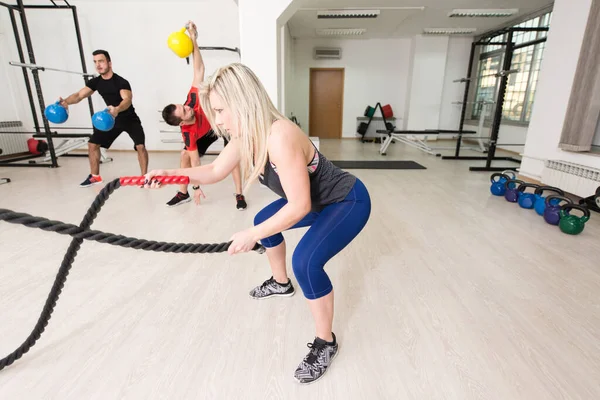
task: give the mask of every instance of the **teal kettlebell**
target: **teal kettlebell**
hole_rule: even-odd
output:
[[[518,188],[518,203],[521,208],[530,209],[534,208],[535,198],[535,193],[527,193],[524,191],[528,188],[534,188],[537,190],[540,186],[536,184],[528,183],[523,183]]]
[[[564,191],[558,188],[549,186],[541,186],[536,189],[534,193],[535,197],[535,201],[534,208],[538,215],[543,216],[546,206],[546,197],[542,196],[544,191],[549,191],[554,192],[561,196],[565,196]],[[561,201],[557,199],[553,199],[550,203],[553,205],[556,205]]]
[[[561,207],[559,214],[560,216],[559,227],[561,231],[567,234],[574,235],[580,234],[584,230],[585,224],[590,218],[591,215],[589,210],[587,207],[575,204],[566,204]],[[576,209],[583,212],[583,216],[579,217],[566,212],[571,209]]]

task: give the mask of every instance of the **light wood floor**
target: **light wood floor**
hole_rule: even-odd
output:
[[[252,253],[230,257],[225,254],[173,255],[132,250],[84,241],[46,331],[25,357],[0,372],[0,399],[419,399],[487,400],[600,399],[600,216],[594,213],[581,236],[567,236],[535,214],[489,194],[489,173],[469,173],[468,166],[483,163],[471,161],[446,161],[394,143],[385,159],[416,160],[428,170],[353,170],[369,188],[373,204],[372,218],[361,235],[326,267],[336,290],[335,328],[341,351],[326,376],[314,385],[299,386],[292,377],[314,336],[312,317],[300,291],[292,298],[252,301],[247,291],[270,276],[266,256]],[[241,213],[234,208],[233,183],[229,180],[204,188],[208,198],[199,208],[191,203],[171,210],[164,205],[176,190],[173,186],[156,192],[127,187],[116,191],[104,207],[92,228],[147,239],[180,242],[224,242],[234,233],[252,225],[254,214],[276,197],[267,189],[255,185],[247,195],[249,208]],[[27,336],[37,320],[69,241],[69,237],[0,222],[0,358],[15,350]],[[10,177],[14,182],[0,186],[0,207],[78,224],[100,188],[77,188],[88,172],[87,159],[62,158],[60,169],[0,168],[0,177]],[[332,159],[380,159],[377,144],[322,140],[320,149]],[[111,152],[116,162],[101,166],[104,180],[139,173],[134,153]],[[151,168],[178,166],[177,153],[150,153]],[[287,233],[288,258],[305,230]]]

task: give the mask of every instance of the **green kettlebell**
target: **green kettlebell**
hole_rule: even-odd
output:
[[[574,235],[580,234],[584,230],[585,224],[590,218],[591,215],[589,210],[587,207],[575,204],[565,204],[561,206],[559,214],[560,216],[559,227],[561,231],[567,234]],[[566,211],[572,209],[576,209],[582,211],[584,215],[580,217],[567,213]]]

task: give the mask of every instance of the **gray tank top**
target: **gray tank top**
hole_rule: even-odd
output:
[[[312,160],[307,166],[307,170],[309,175],[312,206],[312,211],[315,212],[321,211],[325,206],[342,201],[348,194],[354,185],[356,177],[334,165],[330,160],[323,156],[313,144],[315,150],[315,154]],[[267,162],[264,169],[264,174],[259,175],[259,181],[281,197],[286,198],[281,182],[277,173],[277,167],[267,157]]]

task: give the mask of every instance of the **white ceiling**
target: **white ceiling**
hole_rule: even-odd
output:
[[[296,0],[300,8],[291,18],[288,22],[292,37],[299,38],[310,38],[321,37],[316,34],[316,29],[335,28],[366,28],[368,32],[359,36],[341,37],[348,39],[357,39],[407,37],[422,33],[424,28],[476,28],[475,36],[504,25],[508,22],[530,14],[553,4],[553,0],[393,0]],[[380,14],[377,18],[361,19],[317,19],[317,10],[350,8],[381,9]],[[494,9],[515,8],[519,10],[518,14],[504,18],[448,18],[449,12],[455,8],[480,9]],[[424,10],[385,9],[385,7],[423,7],[424,5]]]

